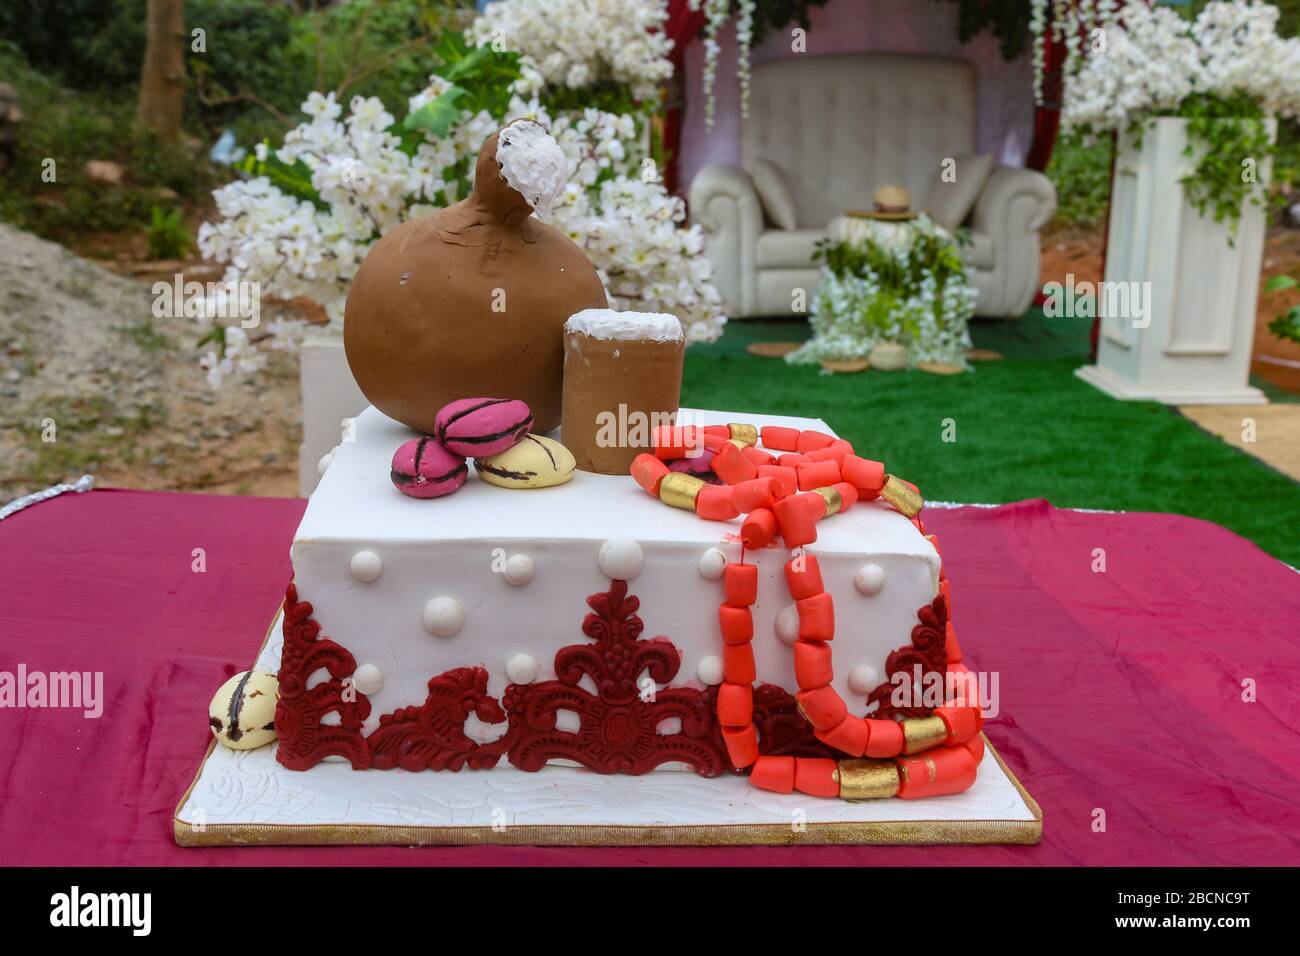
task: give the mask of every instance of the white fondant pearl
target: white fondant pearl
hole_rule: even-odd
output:
[[[368,550],[362,550],[353,555],[350,562],[350,571],[353,578],[364,583],[369,583],[378,579],[382,572],[382,560],[375,552]]]
[[[538,672],[538,665],[535,659],[529,655],[520,652],[509,659],[506,665],[506,674],[511,683],[518,684],[530,684],[536,679]]]
[[[598,563],[603,574],[612,579],[629,581],[635,578],[642,568],[644,558],[641,547],[636,541],[629,539],[609,539],[601,545],[598,558]]]
[[[531,582],[535,574],[535,564],[532,558],[525,554],[518,553],[510,556],[505,563],[503,570],[503,575],[506,581],[513,586],[519,587],[526,585]]]
[[[373,663],[366,663],[358,666],[353,675],[353,683],[356,690],[364,695],[371,695],[379,692],[383,687],[385,680],[382,670]]]
[[[775,627],[778,638],[784,642],[792,645],[798,640],[799,624],[799,618],[797,606],[793,604],[789,604],[778,613],[775,623]]]
[[[702,658],[697,665],[697,677],[703,683],[710,686],[721,684],[724,675],[722,658],[713,654]]]
[[[727,557],[721,549],[711,548],[703,552],[699,560],[698,569],[702,577],[711,580],[717,580],[723,576],[727,563]]]
[[[879,593],[885,584],[885,571],[877,564],[869,563],[861,566],[854,575],[854,584],[857,591],[864,596],[873,596]]]
[[[437,597],[427,602],[423,614],[423,622],[427,630],[436,637],[449,637],[458,633],[464,624],[465,612],[460,603],[451,597]]]
[[[880,677],[876,669],[869,665],[863,664],[855,667],[849,672],[848,682],[849,688],[853,693],[865,695],[879,685]]]

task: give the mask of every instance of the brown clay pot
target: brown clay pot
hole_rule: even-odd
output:
[[[581,248],[556,229],[535,219],[525,198],[505,182],[496,159],[499,132],[485,141],[477,160],[474,190],[466,200],[393,229],[372,247],[353,280],[345,308],[344,341],[348,364],[364,396],[383,413],[425,434],[432,433],[437,410],[452,400],[481,396],[524,400],[533,411],[536,433],[548,432],[560,423],[564,351],[563,325],[570,315],[585,308],[607,308],[607,298],[599,276]]]

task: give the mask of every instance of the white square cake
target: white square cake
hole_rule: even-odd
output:
[[[622,578],[644,626],[641,644],[661,636],[676,648],[677,668],[650,656],[630,679],[637,698],[666,702],[649,743],[627,727],[624,740],[603,740],[598,769],[691,769],[711,775],[721,769],[711,755],[676,760],[671,737],[716,737],[716,727],[700,727],[710,688],[722,681],[718,609],[722,596],[722,564],[740,560],[739,522],[708,521],[660,503],[629,478],[576,472],[567,484],[541,489],[501,489],[473,477],[454,495],[433,500],[412,499],[395,490],[388,475],[392,450],[416,434],[370,407],[356,420],[347,440],[336,449],[293,540],[292,555],[297,602],[309,602],[319,633],[351,655],[330,672],[314,661],[306,686],[322,688],[332,675],[343,705],[333,713],[306,712],[306,720],[277,720],[282,764],[301,770],[325,756],[345,756],[355,767],[492,765],[502,754],[489,744],[506,731],[494,704],[507,701],[507,687],[569,683],[554,692],[540,726],[555,731],[528,763],[572,762],[562,754],[589,717],[593,732],[619,690],[603,695],[597,687],[611,658],[569,674],[557,674],[557,651],[593,643],[582,624],[593,609],[587,598],[607,592]],[[935,547],[908,518],[879,501],[863,503],[820,523],[816,551],[836,616],[834,686],[853,712],[868,717],[867,694],[889,681],[889,655],[909,646],[921,612],[939,593],[940,559]],[[791,649],[798,621],[782,575],[789,550],[773,546],[744,555],[759,568],[753,649],[758,684],[772,685],[755,699],[790,717],[796,685]],[[681,420],[704,424],[736,422],[832,432],[819,420],[682,409]],[[463,720],[464,737],[445,729],[428,737],[436,700],[452,699],[462,684],[473,715]],[[287,643],[280,677],[282,702],[294,696]],[[459,684],[431,688],[430,680],[457,671]],[[415,732],[416,714],[402,709],[427,707],[424,733]],[[389,727],[375,738],[383,723],[408,724],[409,736]],[[697,740],[681,740],[688,755],[700,753]],[[475,682],[460,669],[480,668]],[[389,759],[370,760],[381,749]]]
[[[393,228],[373,245],[353,278],[345,310],[344,345],[352,374],[370,403],[331,454],[292,543],[293,576],[280,617],[253,670],[230,676],[208,706],[215,746],[176,816],[178,840],[212,841],[255,842],[648,842],[1036,839],[1037,814],[1010,779],[987,765],[980,707],[949,618],[949,583],[933,537],[925,534],[920,490],[854,450],[819,420],[678,408],[687,337],[680,315],[611,311],[600,273],[568,237],[530,215],[559,196],[568,180],[566,154],[535,120],[516,120],[484,141],[466,200]]]

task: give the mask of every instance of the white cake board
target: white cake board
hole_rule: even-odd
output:
[[[328,760],[305,772],[288,770],[275,759],[276,745],[238,752],[213,743],[175,813],[174,832],[179,845],[713,845],[832,844],[1035,844],[1041,839],[1041,810],[987,742],[974,786],[962,794],[917,800],[895,799],[855,802],[771,793],[751,786],[745,777],[732,775],[709,779],[687,771],[657,771],[642,776],[604,775],[575,767],[549,766],[540,774],[516,770],[503,760],[494,770],[457,772],[355,771],[345,762]],[[276,673],[283,641],[278,613],[254,667]]]

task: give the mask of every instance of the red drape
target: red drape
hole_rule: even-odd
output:
[[[1066,53],[1065,42],[1050,38],[1053,12],[1049,5],[1044,31],[1048,34],[1044,44],[1041,95],[1041,100],[1035,109],[1033,136],[1025,161],[1025,167],[1041,172],[1045,170],[1051,158],[1059,128],[1063,89],[1063,69]],[[1044,299],[1041,289],[1035,299],[1034,305],[1041,305]]]
[[[1041,100],[1035,111],[1033,138],[1025,162],[1027,168],[1044,171],[1050,160],[1058,133],[1063,86],[1063,66],[1066,52],[1064,42],[1051,40],[1050,35],[1045,42]],[[1044,30],[1051,31],[1051,12],[1049,7],[1048,20]]]
[[[678,166],[685,99],[685,53],[689,44],[701,31],[705,22],[705,16],[702,9],[692,11],[688,5],[688,0],[669,0],[669,14],[664,26],[665,34],[675,42],[670,57],[674,67],[674,78],[669,100],[665,110],[663,128],[663,143],[665,154],[665,185],[670,194],[678,190]]]

